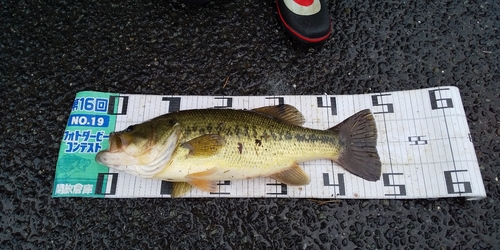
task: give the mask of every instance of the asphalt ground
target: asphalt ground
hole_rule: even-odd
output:
[[[500,1],[327,1],[333,24],[332,37],[321,46],[309,47],[293,41],[279,24],[274,1],[267,0],[215,0],[204,6],[188,5],[173,1],[1,1],[0,32],[1,160],[0,179],[0,249],[143,249],[147,248],[166,249],[353,249],[500,249],[500,124],[499,98],[500,76]],[[467,201],[459,198],[427,200],[343,200],[321,204],[304,199],[107,199],[51,198],[58,150],[75,94],[83,90],[148,94],[207,95],[355,94],[404,90],[448,85],[459,86],[488,197],[478,201]]]

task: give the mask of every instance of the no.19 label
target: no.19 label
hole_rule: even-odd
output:
[[[70,115],[68,122],[68,126],[80,126],[99,127],[107,127],[109,123],[109,116],[91,115]]]

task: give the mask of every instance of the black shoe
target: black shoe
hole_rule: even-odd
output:
[[[287,31],[300,41],[308,43],[320,43],[325,41],[331,35],[331,20],[324,0],[276,0],[278,13],[280,20]]]

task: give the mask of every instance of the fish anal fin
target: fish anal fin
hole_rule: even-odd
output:
[[[189,155],[196,156],[211,156],[217,153],[226,143],[225,139],[221,136],[216,134],[207,134],[195,138],[181,145],[190,150]]]
[[[377,132],[375,120],[370,110],[366,109],[355,114],[329,130],[338,134],[340,140],[344,146],[344,148],[334,160],[335,161],[348,171],[357,176],[369,181],[379,181],[381,174],[381,165],[380,158],[377,151]]]
[[[291,167],[284,170],[280,172],[268,176],[278,181],[286,184],[289,185],[297,186],[306,185],[310,183],[310,177],[305,173],[303,169],[298,166],[295,162]]]
[[[290,105],[286,104],[282,104],[274,106],[269,106],[253,109],[251,111],[275,118],[281,121],[292,125],[301,126],[305,123],[305,119],[301,112],[294,107]]]
[[[181,197],[182,196],[191,190],[193,186],[186,182],[174,182],[173,185],[171,196],[173,198]]]

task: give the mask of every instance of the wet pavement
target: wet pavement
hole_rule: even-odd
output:
[[[323,46],[308,47],[292,40],[279,25],[274,2],[267,0],[214,1],[202,6],[159,0],[155,1],[34,1],[2,1],[0,21],[0,108],[2,117],[0,187],[0,249],[147,248],[248,249],[338,249],[343,248],[378,249],[496,249],[500,244],[500,90],[500,2],[494,1],[327,1],[333,24],[332,36]],[[322,204],[303,199],[106,199],[51,198],[57,154],[74,96],[78,91],[89,90],[123,93],[190,95],[266,95],[355,94],[404,90],[448,85],[459,86],[488,197],[478,201],[466,201],[461,199],[409,200],[344,200]]]

